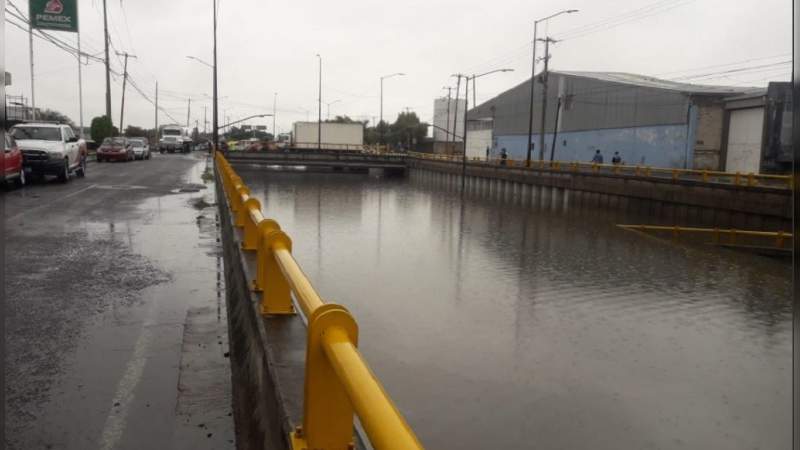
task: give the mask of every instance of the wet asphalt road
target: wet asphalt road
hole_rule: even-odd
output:
[[[127,163],[90,163],[87,178],[72,178],[68,184],[48,181],[0,192],[5,207],[6,317],[6,449],[132,449],[233,448],[226,319],[222,300],[221,257],[218,247],[214,190],[202,177],[208,163],[204,155],[154,155],[152,160]]]

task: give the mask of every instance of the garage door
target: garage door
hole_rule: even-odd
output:
[[[764,108],[751,108],[731,111],[727,143],[726,171],[730,172],[753,173],[758,173],[760,166],[763,126]]]

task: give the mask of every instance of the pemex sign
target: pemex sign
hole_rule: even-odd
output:
[[[32,28],[74,32],[78,32],[77,0],[29,0],[29,15],[31,22]]]

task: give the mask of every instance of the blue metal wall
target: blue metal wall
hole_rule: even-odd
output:
[[[696,113],[691,116],[689,130],[685,124],[565,132],[558,133],[554,159],[561,161],[591,161],[596,149],[600,149],[606,163],[610,163],[614,152],[618,151],[626,164],[674,168],[691,168],[694,148],[692,138],[697,122]],[[499,155],[502,148],[506,148],[511,159],[520,160],[527,158],[525,142],[528,135],[502,135],[495,137],[494,156]],[[545,134],[545,159],[549,160],[553,134]],[[535,146],[531,159],[538,159],[539,151],[539,137],[535,133],[532,138]],[[687,131],[690,137],[687,147]]]

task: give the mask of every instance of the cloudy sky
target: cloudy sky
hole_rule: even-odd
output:
[[[577,13],[559,16],[538,30],[562,41],[551,48],[552,69],[631,72],[709,84],[764,85],[770,80],[789,80],[791,53],[791,2],[787,0],[498,0],[410,0],[394,2],[358,0],[312,1],[219,0],[219,47],[221,112],[233,120],[257,113],[272,113],[273,95],[277,92],[277,131],[289,131],[292,122],[317,116],[318,53],[323,57],[323,103],[332,102],[330,113],[371,120],[379,115],[379,76],[402,71],[408,75],[384,81],[384,118],[391,120],[406,107],[430,122],[433,112],[433,99],[446,93],[443,87],[456,85],[451,73],[480,73],[499,68],[513,68],[514,72],[491,75],[477,81],[477,98],[479,103],[530,77],[532,21],[569,7],[581,10]],[[210,120],[211,70],[185,57],[189,55],[212,61],[212,0],[108,0],[110,34],[114,49],[137,55],[128,62],[131,80],[153,99],[156,80],[160,90],[159,102],[170,116],[160,112],[160,123],[186,121],[188,97],[192,99],[191,122],[202,125],[205,106]],[[60,110],[78,123],[77,63],[74,56],[37,37],[34,41],[37,106]],[[6,22],[6,66],[14,78],[7,94],[30,96],[28,34]],[[84,52],[102,57],[102,0],[79,0],[82,46]],[[103,64],[92,61],[83,70],[85,124],[105,111]],[[153,127],[154,106],[131,88],[126,93],[125,124]],[[122,78],[112,77],[112,108],[115,125],[119,120]],[[14,4],[27,16],[28,0],[10,0],[7,10]],[[52,32],[63,41],[76,44],[74,33]],[[122,73],[122,61],[112,52],[112,70]],[[271,127],[271,118],[251,121]],[[21,23],[7,13],[6,20]]]

